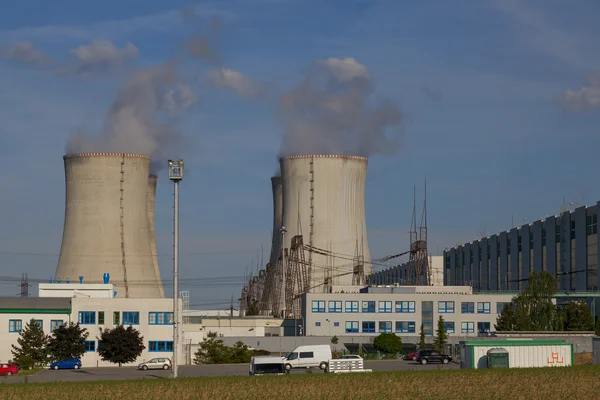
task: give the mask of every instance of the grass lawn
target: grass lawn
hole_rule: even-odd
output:
[[[436,370],[387,373],[333,374],[310,374],[264,377],[219,377],[180,379],[176,380],[164,379],[126,381],[36,384],[14,384],[0,385],[0,392],[3,398],[34,399],[58,398],[63,399],[263,399],[455,399],[597,399],[600,392],[600,367],[591,366],[552,368],[496,370]]]

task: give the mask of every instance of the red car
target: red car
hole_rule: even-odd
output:
[[[406,360],[416,361],[419,355],[420,350],[413,353],[409,354],[406,356]]]
[[[19,373],[18,372],[18,368],[16,365],[12,364],[0,364],[0,375],[8,375],[8,376]]]

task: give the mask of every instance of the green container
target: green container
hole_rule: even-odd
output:
[[[509,354],[507,350],[503,348],[493,348],[487,351],[487,364],[488,368],[509,368]]]

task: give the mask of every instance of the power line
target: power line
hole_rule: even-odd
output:
[[[179,253],[183,256],[194,256],[217,255],[248,253],[252,253],[256,252],[256,249],[248,249],[244,250],[227,250],[207,252],[201,252]],[[0,255],[25,256],[55,257],[57,257],[61,254],[53,253],[45,253],[23,252],[0,251]],[[74,254],[71,256],[80,257],[100,257],[104,258],[111,257],[122,257],[122,254]],[[153,254],[129,254],[129,257],[153,257]],[[172,254],[157,254],[156,257],[172,257]]]

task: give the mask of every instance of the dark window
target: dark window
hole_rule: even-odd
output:
[[[522,238],[519,234],[518,239],[518,252],[521,252],[522,250]]]
[[[124,326],[125,325],[139,325],[139,312],[123,312],[123,316],[122,317]]]
[[[556,230],[555,237],[555,241],[556,243],[560,243],[561,239],[561,227],[559,223],[557,223],[555,228]]]
[[[96,348],[95,347],[96,342],[94,341],[85,341],[86,351],[87,352],[95,352]]]
[[[478,322],[477,324],[479,334],[480,333],[486,333],[490,332],[490,322]]]
[[[373,321],[366,321],[362,322],[362,332],[369,333],[374,333],[375,331],[375,322]]]
[[[462,302],[461,305],[461,313],[463,314],[467,314],[474,313],[474,302]]]
[[[571,240],[575,239],[576,233],[576,226],[575,221],[571,221]]]
[[[172,352],[173,350],[173,342],[171,341],[149,341],[149,352]]]
[[[305,358],[314,358],[314,352],[301,352],[300,351],[299,356],[300,359]]]
[[[586,229],[587,235],[590,235],[597,234],[597,215],[591,215],[586,217]]]
[[[375,301],[363,301],[362,304],[362,312],[365,313],[374,313],[376,312],[375,307]]]
[[[510,255],[511,253],[511,243],[510,236],[507,240],[507,254]]]
[[[532,231],[529,236],[529,248],[530,250],[533,249],[534,236]]]
[[[120,325],[120,313],[118,311],[114,311],[116,312],[113,312],[113,325]]]
[[[104,312],[98,312],[98,324],[100,325],[104,325]]]

